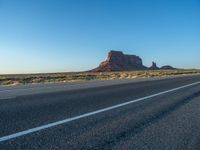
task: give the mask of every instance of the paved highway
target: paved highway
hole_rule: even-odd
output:
[[[66,85],[47,86],[41,87],[36,86],[28,89],[28,87],[6,88],[0,87],[0,149],[5,150],[36,150],[40,149],[48,150],[52,149],[58,150],[62,149],[66,150],[75,149],[134,149],[159,150],[163,149],[170,150],[178,150],[199,149],[200,145],[200,76],[189,76],[174,78],[165,78],[154,80],[143,80],[136,82],[121,82],[105,84],[101,86],[87,84],[87,86],[80,88],[69,88],[65,89]],[[29,92],[31,91],[41,91],[39,92]]]

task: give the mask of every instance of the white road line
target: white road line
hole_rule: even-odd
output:
[[[200,84],[200,80],[199,82],[197,82],[190,84],[179,87],[169,90],[165,91],[155,94],[151,95],[141,98],[130,101],[123,103],[112,106],[95,111],[83,114],[75,117],[69,118],[55,122],[48,124],[37,127],[23,131],[16,133],[1,137],[0,138],[0,142],[6,141],[29,134],[43,130],[49,128],[57,126],[63,124],[67,123],[80,119],[87,117],[104,112],[118,108],[124,106],[141,101],[158,96],[175,91],[188,87],[194,86],[195,85]]]

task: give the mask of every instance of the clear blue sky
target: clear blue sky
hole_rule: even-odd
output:
[[[26,73],[49,72],[78,71],[91,69],[99,65],[100,62],[105,59],[110,49],[122,50],[125,53],[138,55],[142,58],[145,65],[150,67],[151,61],[155,61],[159,66],[168,64],[176,67],[187,68],[200,68],[200,0],[0,0],[0,74],[9,73]]]

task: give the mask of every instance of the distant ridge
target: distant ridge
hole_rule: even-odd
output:
[[[139,56],[133,55],[131,55],[123,54],[123,52],[114,50],[111,50],[108,54],[107,59],[101,63],[98,67],[90,71],[95,72],[104,72],[121,71],[125,71],[142,70],[162,70],[160,69],[167,70],[172,70],[177,69],[167,65],[160,68],[158,67],[157,66],[155,62],[152,62],[152,66],[148,68],[149,67],[144,66],[142,60]]]

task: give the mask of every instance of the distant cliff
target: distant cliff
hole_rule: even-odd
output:
[[[138,56],[134,55],[126,55],[122,53],[124,52],[112,50],[108,53],[108,56],[106,60],[101,63],[98,67],[90,71],[97,72],[103,72],[120,71],[125,71],[142,70],[151,70],[168,69],[176,69],[170,66],[164,66],[160,68],[158,67],[157,66],[155,62],[153,62],[152,66],[149,68],[143,65],[142,59]]]
[[[100,66],[91,71],[105,72],[108,71],[121,71],[138,70],[143,70],[147,68],[142,64],[142,59],[139,57],[135,55],[124,55],[121,51],[117,51],[111,50],[108,55],[107,59],[99,65]]]

